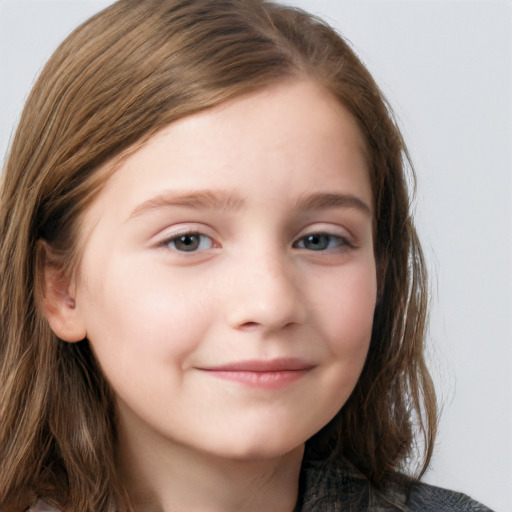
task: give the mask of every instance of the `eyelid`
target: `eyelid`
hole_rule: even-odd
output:
[[[190,254],[202,252],[211,248],[218,248],[222,245],[217,241],[215,236],[211,233],[211,229],[204,225],[191,224],[187,225],[182,225],[179,227],[172,228],[165,230],[158,235],[154,246],[171,250],[177,253],[186,254],[187,251],[181,251],[177,249],[170,249],[169,244],[180,237],[185,236],[200,236],[208,238],[212,241],[212,247],[205,249],[193,251],[190,251]]]
[[[199,233],[186,233],[188,234],[179,235],[171,237],[165,242],[165,246],[172,250],[182,253],[196,253],[211,249],[214,247],[214,242],[212,238],[206,235]],[[185,243],[185,239],[189,239],[190,244]],[[205,239],[207,245],[205,248],[204,245]],[[183,245],[182,249],[179,245]]]
[[[316,254],[339,252],[344,252],[355,249],[357,248],[355,244],[346,237],[327,233],[309,233],[299,238],[293,243],[292,248]],[[311,237],[317,237],[318,241],[312,241],[312,247],[307,246],[311,241],[307,239]],[[323,247],[323,242],[327,242],[327,246]],[[316,243],[317,247],[313,247]]]
[[[294,244],[298,241],[312,235],[321,235],[335,237],[345,240],[350,246],[357,246],[357,237],[348,229],[338,224],[335,224],[323,222],[318,222],[320,223],[311,224],[301,230],[298,236],[294,238],[293,243]]]

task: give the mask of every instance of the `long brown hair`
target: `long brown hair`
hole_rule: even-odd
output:
[[[426,307],[426,277],[421,250],[411,218],[407,182],[408,158],[403,139],[375,82],[344,40],[322,21],[300,10],[260,0],[121,0],[84,23],[64,41],[44,68],[27,101],[3,174],[0,204],[0,509],[7,512],[26,508],[33,499],[41,496],[63,509],[94,512],[131,509],[115,468],[116,429],[111,396],[86,340],[78,343],[63,343],[53,334],[38,306],[43,246],[58,264],[72,271],[79,251],[75,244],[81,216],[115,167],[113,163],[172,121],[282,80],[297,77],[313,79],[331,92],[355,117],[364,136],[374,199],[375,223],[375,252],[379,270],[379,297],[368,359],[353,394],[334,420],[308,442],[306,458],[347,457],[376,487],[401,470],[418,444],[423,449],[419,473],[429,463],[436,426],[436,401],[423,354]]]

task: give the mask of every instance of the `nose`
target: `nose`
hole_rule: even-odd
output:
[[[305,321],[306,310],[303,294],[300,293],[300,278],[294,268],[292,262],[288,261],[286,256],[270,251],[252,255],[246,258],[240,258],[235,265],[231,265],[229,300],[227,307],[228,322],[232,328],[239,330],[260,330],[270,332],[278,330],[288,326],[301,324]]]

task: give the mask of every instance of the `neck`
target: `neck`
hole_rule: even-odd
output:
[[[121,435],[120,442],[121,449],[119,462],[122,477],[128,490],[134,510],[145,512],[176,512],[186,510],[190,512],[238,512],[242,510],[246,512],[292,512],[297,501],[299,476],[303,452],[303,445],[279,457],[252,460],[228,459],[190,449],[183,445],[167,444],[148,451],[147,446],[137,446],[132,443],[125,443]]]

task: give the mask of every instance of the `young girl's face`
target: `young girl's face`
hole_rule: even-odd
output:
[[[354,120],[342,106],[323,89],[308,80],[280,84],[172,123],[126,160],[84,215],[82,230],[83,255],[74,288],[73,326],[85,332],[101,367],[116,396],[121,433],[146,451],[176,446],[221,457],[252,459],[272,457],[297,449],[337,413],[353,390],[367,356],[376,297],[376,273],[372,235],[372,195],[362,140]]]

